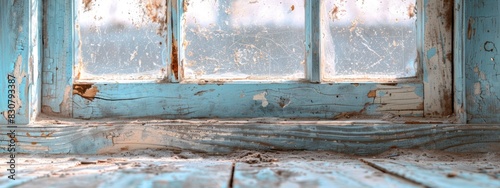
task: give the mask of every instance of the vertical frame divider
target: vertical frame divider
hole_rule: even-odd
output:
[[[313,83],[317,83],[321,82],[321,68],[320,70],[321,62],[321,48],[320,39],[321,33],[320,29],[321,13],[320,9],[321,5],[321,0],[307,0],[305,5],[306,9],[305,11],[306,39],[306,77],[309,81]]]
[[[184,58],[184,50],[182,50],[182,43],[183,39],[182,26],[183,12],[186,5],[185,5],[183,0],[170,0],[171,19],[171,24],[172,37],[170,43],[172,45],[171,52],[171,58],[170,62],[169,71],[171,72],[170,77],[170,82],[176,83],[182,80],[183,72],[182,70]]]
[[[43,42],[42,85],[42,112],[52,115],[68,117],[72,117],[73,85],[74,73],[74,67],[73,62],[78,67],[78,59],[77,55],[79,43],[77,29],[75,24],[77,7],[79,1],[69,1],[47,0],[43,1],[42,38]]]
[[[465,22],[466,19],[465,10],[466,9],[464,0],[455,0],[454,9],[454,20],[453,47],[454,51],[453,58],[453,81],[454,103],[454,112],[457,117],[458,121],[457,123],[467,123],[466,105],[465,82],[465,55],[464,51],[466,31]]]

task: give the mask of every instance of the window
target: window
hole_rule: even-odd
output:
[[[442,26],[430,21],[445,5],[427,6],[420,0],[405,0],[396,2],[381,0],[375,2],[330,0],[316,1],[288,0],[278,1],[234,0],[212,0],[202,1],[174,0],[124,1],[110,2],[85,0],[79,3],[67,2],[47,3],[45,21],[54,25],[64,25],[64,31],[49,27],[46,33],[49,45],[45,47],[44,76],[54,75],[54,83],[44,83],[42,104],[46,113],[62,113],[77,118],[89,119],[111,117],[208,118],[232,118],[265,117],[341,119],[356,116],[380,116],[388,114],[398,116],[443,116],[452,113],[446,108],[451,105],[451,86],[427,82],[428,77],[437,76],[436,72],[451,71],[451,60],[436,57],[446,57],[451,51],[451,30],[436,32]],[[64,48],[54,47],[58,40]],[[445,65],[429,67],[437,62]],[[441,36],[443,43],[434,40]],[[68,18],[55,15],[70,15]],[[72,49],[66,54],[63,49]]]

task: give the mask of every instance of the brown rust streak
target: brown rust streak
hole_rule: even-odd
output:
[[[171,66],[170,66],[172,73],[175,77],[177,80],[179,76],[178,75],[178,69],[179,71],[178,60],[177,41],[173,35],[172,36],[172,45]]]
[[[99,92],[98,88],[92,84],[88,84],[84,83],[78,84],[75,83],[73,86],[73,94],[75,94],[79,95],[84,98],[88,100],[93,101],[93,100],[98,92]]]
[[[167,31],[168,27],[167,13],[167,9],[166,0],[147,0],[145,5],[144,6],[144,11],[145,13],[150,19],[153,23],[157,23],[159,24],[159,28],[157,30],[157,34],[161,36],[164,36],[165,31]]]
[[[472,25],[474,24],[474,20],[473,18],[469,18],[468,23],[467,36],[469,40],[470,40],[475,33],[475,29],[473,29]]]
[[[440,13],[441,15],[439,16],[442,16],[446,22],[445,23],[445,27],[447,31],[451,31],[453,29],[454,17],[454,0],[446,0],[442,1],[444,5],[444,9],[446,9],[442,12]],[[444,15],[442,15],[443,13],[444,12]]]
[[[375,90],[370,90],[367,95],[369,99],[370,98],[376,98],[377,94],[376,96],[377,91]]]

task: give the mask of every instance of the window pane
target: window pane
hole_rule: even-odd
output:
[[[415,0],[323,0],[321,23],[323,59],[324,66],[323,77],[327,79],[330,78],[386,78],[411,77],[416,75],[417,48],[416,41],[416,17]]]
[[[305,59],[305,53],[304,0],[267,1],[247,0],[207,0],[203,1],[191,0],[188,4],[185,16],[186,21],[184,26],[185,38],[183,46],[185,50],[184,75],[186,79],[215,78],[254,79],[304,79]]]
[[[78,14],[78,23],[80,30],[81,52],[80,50],[81,66],[78,70],[80,75],[79,79],[154,79],[159,78],[162,74],[162,68],[166,67],[167,59],[168,55],[166,49],[167,20],[166,11],[166,0],[149,0],[145,1],[129,0],[115,0],[97,1],[85,0],[79,5]]]

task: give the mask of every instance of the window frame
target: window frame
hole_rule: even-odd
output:
[[[393,148],[412,148],[442,150],[456,152],[487,152],[498,151],[500,124],[493,122],[478,124],[466,122],[468,116],[473,117],[475,112],[466,112],[466,102],[466,89],[465,74],[474,72],[465,67],[467,34],[467,21],[470,21],[465,9],[476,10],[463,0],[456,0],[454,5],[453,58],[453,81],[443,73],[445,65],[437,64],[435,59],[425,61],[423,71],[434,76],[422,75],[430,82],[425,82],[432,91],[429,96],[440,98],[443,84],[453,88],[454,111],[458,121],[446,121],[442,115],[439,119],[404,118],[399,121],[380,121],[374,120],[359,122],[350,121],[312,120],[285,121],[273,118],[264,118],[240,120],[163,120],[147,119],[137,120],[121,119],[83,121],[71,118],[71,112],[68,107],[72,105],[72,72],[67,72],[74,67],[66,67],[65,61],[74,61],[68,57],[72,47],[64,37],[72,36],[64,25],[65,21],[72,22],[66,16],[72,14],[66,11],[69,4],[58,4],[58,0],[17,0],[0,1],[0,19],[13,20],[23,10],[25,14],[14,21],[0,23],[8,34],[0,35],[3,44],[11,50],[0,51],[0,77],[5,78],[7,74],[15,74],[26,73],[26,77],[22,77],[17,92],[23,109],[16,114],[20,118],[16,122],[18,126],[5,126],[4,118],[0,118],[0,132],[8,133],[15,129],[16,135],[16,153],[72,154],[97,154],[128,151],[135,149],[147,149],[190,150],[221,154],[241,149],[262,150],[326,150],[361,155],[377,154]],[[46,7],[50,6],[63,12],[52,16],[58,19],[42,23],[42,14],[47,14],[47,9],[43,12],[42,4]],[[434,8],[436,15],[442,7],[442,1],[430,0],[428,7]],[[446,19],[435,16],[428,18],[435,24],[439,24]],[[3,139],[1,148],[6,152],[9,139]],[[43,98],[46,112],[40,115],[40,103]],[[433,40],[441,41],[449,38],[441,39],[436,31]],[[51,34],[50,38],[42,37],[42,33]],[[438,49],[435,55],[444,59]],[[2,105],[0,111],[4,112],[6,108]],[[0,86],[5,89],[5,81]],[[436,47],[431,45],[426,50]],[[63,62],[58,65],[53,62]],[[19,27],[24,28],[21,33]],[[22,60],[16,61],[21,56]]]
[[[434,15],[446,6],[434,1],[417,0],[420,10],[417,28],[419,32],[417,39],[418,56],[421,66],[417,79],[401,80],[394,82],[375,82],[357,81],[340,83],[328,82],[320,82],[320,71],[319,21],[306,24],[306,35],[307,63],[306,76],[309,82],[237,81],[206,81],[198,83],[175,83],[179,80],[172,79],[169,83],[160,83],[148,81],[132,81],[128,83],[119,83],[111,81],[87,82],[74,82],[75,71],[74,62],[78,62],[76,55],[78,47],[78,36],[73,28],[76,16],[76,6],[74,2],[44,2],[45,11],[44,25],[49,26],[44,32],[44,41],[48,38],[49,45],[44,45],[43,79],[42,88],[42,111],[48,114],[85,119],[121,117],[135,118],[141,117],[176,118],[242,118],[263,117],[341,119],[352,116],[372,116],[376,119],[387,113],[396,115],[423,117],[446,117],[452,115],[453,109],[451,66],[451,60],[436,57],[451,53],[453,31],[442,31],[440,20]],[[178,26],[185,1],[181,0],[168,0],[173,20],[172,41],[182,47],[181,27]],[[320,14],[318,1],[306,1],[306,20],[319,20]],[[312,104],[305,104],[299,96],[307,96]],[[180,50],[177,67],[182,67],[182,50]],[[162,97],[148,92],[158,91],[166,95]],[[198,107],[200,103],[207,103],[206,109]],[[257,100],[262,93],[267,101]],[[447,42],[439,45],[436,39]],[[169,70],[170,78],[174,78],[173,73]],[[177,94],[170,91],[183,91]],[[62,62],[55,66],[54,62]],[[311,91],[316,92],[311,97]],[[214,102],[205,102],[212,99]],[[210,98],[216,96],[216,100]]]

